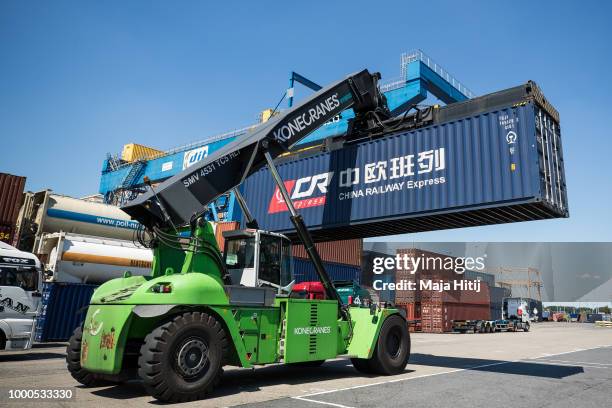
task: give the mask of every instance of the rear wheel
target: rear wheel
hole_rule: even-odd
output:
[[[176,402],[190,401],[204,398],[219,383],[222,372],[222,366],[228,351],[228,342],[224,328],[214,317],[205,313],[191,312],[175,317],[172,321],[162,325],[157,328],[145,338],[145,343],[141,348],[138,374],[143,379],[145,388],[152,396],[161,401]]]
[[[523,327],[524,332],[528,332],[530,329],[530,325],[527,321]]]
[[[98,385],[103,382],[95,374],[88,371],[82,367],[80,362],[81,360],[82,330],[79,326],[78,328],[74,330],[73,334],[70,338],[66,351],[66,361],[68,370],[73,378],[81,384],[87,386],[93,386]]]
[[[392,315],[385,320],[381,329],[379,335],[373,355],[371,359],[352,359],[353,364],[357,370],[367,373],[375,373],[385,375],[393,375],[403,372],[407,364],[410,353],[410,339],[406,321],[398,315]]]
[[[371,363],[371,359],[370,359],[351,358],[351,361],[355,369],[360,372],[366,374],[375,374],[376,372]]]

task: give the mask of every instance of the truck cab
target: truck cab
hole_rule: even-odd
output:
[[[0,350],[21,350],[31,348],[32,344],[36,319],[39,310],[41,299],[42,271],[40,261],[33,254],[21,251],[0,241]]]

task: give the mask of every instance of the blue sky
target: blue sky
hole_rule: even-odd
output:
[[[612,138],[609,125],[612,103],[609,76],[612,71],[610,13],[610,2],[531,1],[499,2],[486,1],[412,2],[309,2],[293,7],[286,2],[121,1],[107,2],[79,1],[5,1],[0,2],[0,171],[28,176],[27,189],[51,188],[59,193],[78,196],[97,193],[101,164],[107,152],[117,153],[125,143],[135,142],[165,149],[254,123],[259,111],[275,104],[287,85],[289,72],[295,70],[323,84],[363,68],[379,71],[387,78],[399,76],[399,57],[402,52],[420,47],[479,95],[534,79],[561,113],[571,219],[416,234],[397,238],[402,240],[563,241],[612,241],[612,187],[610,165]]]

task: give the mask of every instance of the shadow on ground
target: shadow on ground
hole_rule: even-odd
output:
[[[27,361],[41,360],[58,358],[65,359],[66,356],[65,353],[45,352],[35,353],[29,352],[31,353],[8,354],[4,354],[0,353],[0,363],[6,362]]]
[[[535,362],[519,361],[515,362],[503,360],[495,360],[472,358],[441,356],[415,353],[410,356],[409,364],[440,367],[456,369],[468,369],[478,371],[520,375],[560,379],[573,375],[583,373],[584,369],[578,364],[574,366],[549,364],[543,364]]]
[[[368,378],[376,376],[365,375],[356,371],[348,359],[329,361],[319,367],[300,367],[279,364],[260,367],[253,370],[249,369],[225,370],[221,383],[210,396],[210,398],[220,397],[239,393],[260,391],[264,387],[282,384],[287,385],[295,385],[351,377]],[[147,395],[141,383],[134,379],[125,383],[117,384],[110,387],[91,392],[98,396],[119,399],[139,398]],[[412,372],[414,370],[407,370],[406,373]]]
[[[213,398],[248,392],[257,392],[266,387],[282,384],[287,385],[298,385],[321,381],[352,377],[366,377],[373,378],[377,376],[367,376],[356,371],[348,359],[330,361],[319,367],[308,368],[277,364],[253,369],[233,369],[225,372],[221,383],[208,398]],[[501,360],[492,360],[431,355],[425,354],[412,354],[410,358],[410,364],[456,369],[462,369],[559,379],[584,372],[583,367],[549,364],[539,364],[535,362],[516,362]],[[98,396],[116,399],[129,399],[143,397],[147,395],[141,383],[137,379],[91,392]],[[419,370],[406,370],[405,373],[415,372]],[[151,403],[162,404],[152,399]]]

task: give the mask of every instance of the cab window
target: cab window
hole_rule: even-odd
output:
[[[26,291],[33,291],[37,290],[38,282],[38,275],[35,268],[30,268],[0,267],[0,286],[6,286],[19,287]]]
[[[254,268],[254,238],[243,238],[237,239],[227,240],[225,244],[225,261],[227,269],[235,269]]]
[[[259,278],[268,282],[278,285],[280,285],[281,265],[282,254],[281,241],[279,237],[268,235],[260,235],[261,242],[260,247],[260,259]]]

